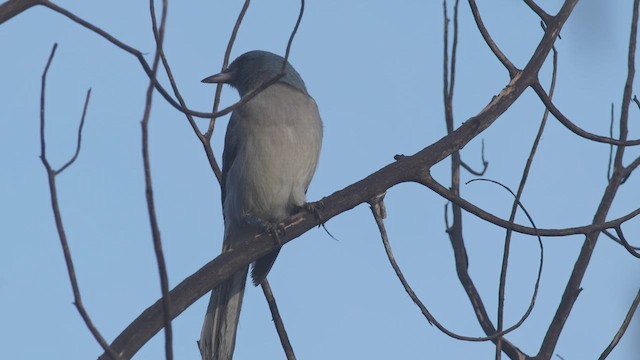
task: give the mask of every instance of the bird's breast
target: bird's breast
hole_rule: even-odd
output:
[[[239,218],[248,213],[266,220],[277,222],[289,216],[293,207],[304,204],[306,191],[317,164],[320,150],[322,135],[322,125],[316,104],[311,97],[286,85],[275,84],[261,93],[237,110],[240,113],[232,118],[237,122],[233,127],[238,140],[236,156],[227,175],[225,210],[225,215]]]

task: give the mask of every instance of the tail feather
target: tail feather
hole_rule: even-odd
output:
[[[199,345],[201,354],[203,360],[231,360],[232,358],[235,345],[236,334],[248,271],[248,267],[246,267],[237,273],[214,289],[212,292],[202,330]]]
[[[253,263],[251,274],[252,280],[254,285],[257,286],[261,284],[265,280],[273,265],[281,249],[277,249],[277,250],[264,256]]]

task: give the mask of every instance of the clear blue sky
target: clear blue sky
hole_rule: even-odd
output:
[[[87,88],[93,88],[80,157],[58,180],[60,203],[85,305],[99,330],[110,341],[161,294],[144,200],[140,124],[148,81],[136,59],[47,8],[33,8],[0,26],[0,162],[0,357],[8,359],[91,359],[102,353],[76,311],[52,215],[45,173],[39,159],[39,105],[40,77],[53,43],[60,44],[47,81],[47,137],[50,160],[58,167],[74,152],[76,128]],[[318,103],[326,129],[320,165],[307,195],[316,201],[368,175],[393,160],[393,154],[412,154],[445,135],[442,92],[442,3],[437,1],[376,2],[309,1],[290,58]],[[389,265],[367,205],[362,205],[331,220],[327,226],[338,242],[316,228],[285,247],[269,277],[296,353],[299,359],[492,359],[494,345],[453,340],[429,325],[403,291]],[[219,188],[199,144],[183,116],[155,95],[150,128],[150,148],[158,215],[172,287],[218,254],[223,230]],[[597,134],[608,135],[610,104],[615,103],[617,117],[625,77],[631,1],[609,3],[581,1],[556,44],[561,56],[555,102],[579,126]],[[430,310],[449,329],[470,336],[483,336],[457,278],[443,219],[444,200],[425,188],[405,183],[390,190],[386,198],[389,234],[396,256],[407,277]],[[581,140],[550,118],[523,200],[540,228],[567,227],[588,224],[606,184],[608,146]],[[613,338],[639,286],[640,264],[622,248],[601,236],[577,302],[555,352],[566,359],[595,359]],[[191,108],[210,111],[214,88],[199,81],[219,71],[226,44],[241,2],[170,3],[165,49],[182,93]],[[479,168],[480,138],[484,139],[490,168],[486,176],[516,188],[544,108],[529,90],[493,126],[461,151],[466,162]],[[480,38],[466,2],[460,4],[460,33],[454,109],[457,124],[480,111],[508,81],[508,75]],[[528,321],[508,339],[533,356],[555,311],[583,238],[544,239],[546,261],[537,305]],[[94,2],[55,2],[152,57],[154,48],[147,3],[126,1]],[[479,1],[480,10],[495,41],[518,67],[523,67],[542,35],[538,19],[521,1]],[[248,11],[233,52],[234,56],[259,48],[283,54],[300,3],[293,1],[254,1]],[[470,271],[491,315],[495,316],[498,280],[504,231],[468,215],[463,224],[470,260]],[[284,358],[261,290],[251,287],[246,293],[235,359]],[[537,242],[532,238],[515,234],[507,288],[506,323],[516,322],[528,305],[538,263]],[[195,359],[201,324],[208,299],[206,295],[174,321],[175,359]],[[462,186],[463,195],[476,204],[506,219],[512,199],[502,190],[485,182]],[[637,174],[622,187],[609,218],[627,213],[640,205]],[[639,330],[637,317],[611,359],[637,359]],[[137,354],[139,359],[162,359],[164,338],[162,331]],[[435,177],[447,185],[449,163],[447,159],[433,168]],[[640,138],[638,109],[631,110],[630,138]],[[227,118],[219,120],[214,147],[219,157]],[[637,220],[624,227],[628,238],[637,242],[640,231]],[[238,94],[226,87],[222,103],[231,104]],[[558,1],[539,1],[546,10],[554,12]],[[540,76],[547,87],[550,73],[548,64]],[[463,171],[464,181],[474,178]]]

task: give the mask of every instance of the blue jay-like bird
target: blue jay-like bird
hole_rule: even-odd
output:
[[[264,230],[257,223],[277,224],[291,215],[305,203],[305,195],[317,165],[321,146],[323,128],[316,103],[308,93],[303,80],[295,69],[287,62],[284,76],[243,105],[233,111],[227,128],[223,156],[222,183],[222,203],[225,227],[222,252],[227,251],[239,243],[253,237]],[[237,328],[248,270],[247,266],[213,290],[203,325],[199,346],[203,360],[232,360]],[[202,83],[226,83],[237,89],[241,97],[278,75],[283,68],[284,58],[266,51],[252,51],[242,55],[235,60],[221,73],[205,78]],[[265,279],[278,254],[278,250],[254,262],[252,270],[253,283],[257,285]]]

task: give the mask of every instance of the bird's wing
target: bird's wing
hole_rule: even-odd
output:
[[[221,198],[223,207],[224,209],[224,205],[226,193],[226,182],[227,174],[233,163],[236,157],[239,144],[236,128],[239,122],[238,117],[241,116],[237,111],[234,111],[231,116],[228,125],[225,137],[225,144],[223,153],[222,164]]]

